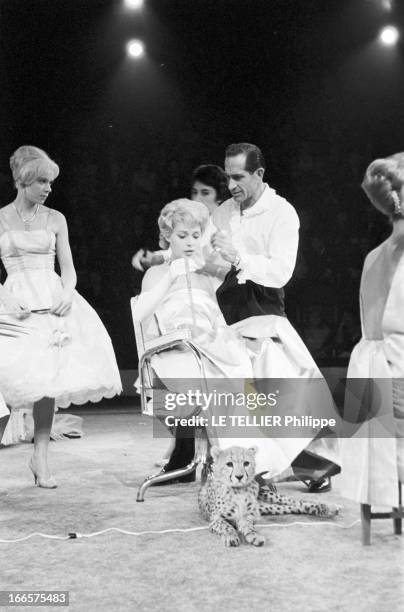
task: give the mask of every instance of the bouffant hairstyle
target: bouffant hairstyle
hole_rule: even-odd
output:
[[[261,168],[265,169],[266,168],[264,156],[263,156],[262,152],[256,145],[248,143],[235,143],[237,144],[232,144],[227,147],[225,153],[225,157],[233,157],[242,154],[246,154],[245,170],[252,174],[258,169]]]
[[[159,243],[161,248],[165,249],[169,248],[169,239],[177,223],[185,223],[188,225],[198,225],[201,229],[202,234],[205,230],[209,219],[209,212],[207,208],[204,204],[184,198],[173,201],[165,205],[161,212],[158,220],[158,224],[160,231],[160,238]]]
[[[25,187],[31,185],[40,175],[45,174],[47,177],[49,174],[53,181],[59,174],[59,166],[42,150],[36,147],[24,145],[18,148],[13,154],[10,159],[10,166],[16,187],[20,186]]]
[[[231,197],[228,188],[228,179],[223,169],[216,165],[209,164],[207,165],[202,165],[196,168],[193,172],[191,180],[191,185],[192,187],[197,181],[216,190],[216,198],[220,204]]]
[[[393,219],[404,217],[404,208],[400,195],[401,189],[404,183],[404,153],[398,153],[383,159],[377,159],[370,164],[366,171],[364,179],[362,183],[362,187],[372,203],[379,211]]]

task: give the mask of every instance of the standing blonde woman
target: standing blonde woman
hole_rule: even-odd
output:
[[[76,276],[70,248],[65,217],[59,212],[46,206],[46,201],[51,192],[53,182],[59,174],[59,168],[44,151],[32,146],[22,146],[11,156],[10,164],[17,192],[15,200],[0,210],[0,256],[7,272],[5,284],[0,286],[0,389],[5,401],[13,411],[33,403],[34,433],[34,450],[30,463],[36,485],[45,488],[56,488],[56,483],[50,472],[47,461],[49,437],[55,408],[67,408],[71,403],[83,404],[89,401],[96,402],[105,397],[112,397],[121,391],[121,382],[110,338],[97,314],[75,290]],[[55,256],[59,262],[60,276],[54,270]]]
[[[349,422],[364,421],[357,433],[352,439],[343,440],[342,449],[343,466],[341,479],[342,491],[345,496],[364,504],[387,506],[398,506],[398,479],[404,481],[404,242],[404,152],[382,159],[374,160],[367,169],[362,186],[374,206],[391,220],[392,232],[389,238],[367,255],[362,273],[360,295],[362,338],[352,352],[348,370],[348,379],[362,379],[357,382],[354,396],[347,396],[345,415]],[[356,414],[357,406],[361,407],[361,416]],[[362,387],[363,395],[357,395]],[[371,384],[365,384],[369,378]],[[355,396],[361,400],[355,402]]]

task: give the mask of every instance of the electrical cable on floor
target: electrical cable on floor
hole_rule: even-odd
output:
[[[62,536],[56,535],[44,534],[40,532],[35,532],[23,537],[9,540],[4,539],[0,539],[0,543],[15,543],[25,541],[36,536],[49,539],[60,540],[78,539],[85,538],[90,538],[110,532],[117,532],[126,535],[138,536],[147,535],[160,535],[170,533],[189,533],[198,531],[209,530],[209,525],[204,526],[189,528],[173,528],[162,530],[151,530],[136,532],[114,527],[109,528],[88,534],[84,534],[77,532],[71,532],[67,535]],[[256,524],[256,527],[262,528],[285,527],[289,527],[297,525],[312,526],[319,527],[325,525],[329,525],[343,529],[350,529],[361,521],[359,519],[348,525],[343,525],[330,521],[322,521],[317,523],[306,521],[295,521],[291,523],[274,523]]]

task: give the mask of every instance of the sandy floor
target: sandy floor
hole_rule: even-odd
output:
[[[372,547],[361,547],[359,523],[345,529],[358,519],[358,506],[340,498],[335,486],[332,492],[317,497],[344,505],[341,515],[331,524],[308,517],[280,517],[263,519],[261,529],[267,536],[267,546],[257,549],[244,545],[236,549],[225,549],[219,538],[204,530],[161,534],[129,535],[113,532],[75,540],[54,540],[37,537],[18,543],[0,543],[0,577],[2,590],[69,590],[71,611],[203,611],[217,608],[226,611],[268,610],[309,612],[346,611],[398,612],[404,609],[404,537],[393,536],[391,521],[374,521]],[[198,513],[196,502],[198,483],[149,489],[144,504],[135,503],[136,490],[145,475],[154,471],[153,463],[164,451],[168,440],[152,438],[151,422],[134,410],[118,406],[113,411],[103,410],[83,411],[85,438],[52,443],[50,464],[60,487],[55,490],[36,489],[27,466],[32,447],[28,443],[0,450],[0,539],[15,539],[36,532],[64,536],[71,532],[89,534],[113,527],[134,531],[205,527]],[[289,494],[308,497],[299,483],[288,483],[279,488]]]

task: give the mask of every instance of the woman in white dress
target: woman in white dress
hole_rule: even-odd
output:
[[[25,409],[28,404],[33,404],[34,434],[34,451],[30,464],[36,484],[44,488],[56,488],[56,483],[49,470],[47,459],[49,436],[55,409],[68,407],[71,403],[83,404],[89,401],[96,402],[105,397],[112,397],[121,391],[121,382],[110,338],[97,314],[75,290],[76,276],[71,254],[65,217],[59,212],[44,205],[53,182],[59,173],[59,168],[45,152],[35,147],[22,146],[12,155],[10,163],[17,191],[16,199],[0,210],[0,255],[7,273],[5,284],[0,286],[0,389],[6,403],[13,410]],[[60,268],[60,276],[54,271],[55,255]]]
[[[342,462],[341,491],[345,496],[361,503],[380,506],[398,506],[398,480],[404,481],[404,226],[404,152],[382,159],[378,159],[371,163],[366,172],[362,186],[374,206],[392,221],[392,232],[389,238],[368,254],[364,262],[360,290],[360,306],[362,329],[362,338],[352,351],[348,371],[348,379],[361,379],[350,383],[354,391],[346,395],[345,417],[348,422],[362,423],[353,436],[342,441]]]
[[[197,344],[203,355],[205,372],[208,378],[240,378],[251,377],[252,373],[251,363],[244,346],[235,333],[227,327],[216,301],[211,277],[196,267],[202,268],[202,237],[209,221],[209,213],[205,205],[185,199],[180,199],[167,204],[162,210],[158,221],[161,234],[160,242],[164,246],[170,247],[171,258],[169,262],[149,268],[143,278],[142,291],[135,306],[134,317],[144,324],[154,313],[163,334],[184,327],[192,328],[194,344]],[[199,368],[185,351],[175,350],[153,357],[153,367],[160,379],[176,379],[181,371],[181,378],[200,378]],[[192,285],[190,289],[186,279],[186,259],[189,266],[189,275]]]
[[[204,271],[210,275],[214,290],[219,286],[230,269],[230,265],[221,257],[220,253],[212,251],[210,243],[211,237],[217,230],[211,219],[211,215],[221,203],[229,197],[227,176],[222,168],[213,164],[206,164],[198,166],[193,172],[191,179],[191,200],[203,203],[209,211],[209,220],[206,228],[202,235],[202,252],[205,260]],[[141,248],[132,258],[132,264],[135,269],[143,272],[151,266],[162,264],[169,261],[171,257],[171,251],[170,248],[153,252]],[[174,439],[172,439],[162,459],[156,461],[155,465],[159,467],[167,464],[174,447]],[[184,444],[189,447],[189,456],[193,455],[193,442],[189,438]]]
[[[201,353],[206,379],[225,379],[242,382],[239,391],[243,391],[242,380],[252,377],[252,366],[243,342],[226,324],[216,301],[214,278],[202,271],[203,259],[204,236],[209,224],[209,210],[203,203],[180,198],[168,204],[163,208],[158,220],[160,231],[160,244],[170,255],[170,260],[148,269],[143,279],[142,290],[135,307],[134,316],[147,330],[149,318],[154,314],[163,334],[182,327],[191,328],[193,342]],[[200,372],[194,357],[187,351],[175,349],[153,356],[152,368],[158,377],[171,392],[183,392],[186,379],[191,379],[191,388],[200,377]],[[165,469],[169,471],[187,465],[194,456],[194,439],[187,427],[177,428],[175,448]],[[179,478],[183,482],[194,480],[195,473]],[[185,260],[189,270],[187,283]]]

